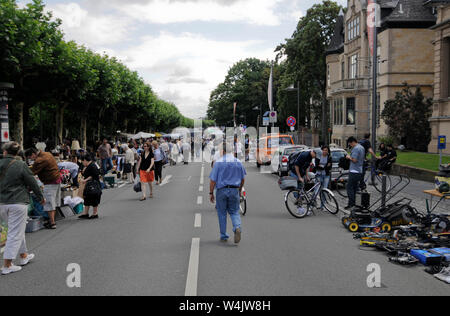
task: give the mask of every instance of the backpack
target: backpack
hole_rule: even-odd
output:
[[[349,170],[350,168],[350,160],[346,159],[346,157],[341,157],[339,161],[339,162],[338,166],[344,170]]]
[[[295,152],[291,154],[290,153],[288,160],[288,170],[293,171],[295,170],[295,164],[297,160],[303,152]]]

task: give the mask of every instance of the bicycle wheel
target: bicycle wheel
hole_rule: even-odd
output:
[[[342,175],[337,178],[335,183],[336,187],[336,191],[340,196],[344,198],[348,198],[347,189],[347,179],[344,179],[344,176]]]
[[[321,201],[326,210],[332,214],[335,215],[339,212],[339,206],[337,201],[333,195],[332,195],[327,191],[322,191],[321,195],[320,193],[321,199]]]
[[[386,174],[382,171],[376,171],[376,174],[372,176],[372,184],[375,188],[377,191],[381,193],[382,189],[382,177],[385,176],[386,176],[386,193],[387,191],[388,193],[391,188],[391,180],[390,176]]]
[[[245,216],[247,211],[247,207],[246,198],[242,197],[241,196],[240,205],[240,213],[244,216]]]
[[[303,192],[296,189],[288,192],[285,197],[285,204],[287,209],[292,216],[296,218],[303,218],[307,216],[308,212],[308,204]]]

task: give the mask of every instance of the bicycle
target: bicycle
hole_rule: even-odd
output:
[[[386,178],[386,193],[391,189],[392,184],[390,176],[385,172],[379,169],[377,169],[374,163],[370,162],[365,168],[366,172],[365,171],[364,183],[366,187],[368,182],[371,185],[380,193],[382,193],[382,179],[384,175]],[[340,196],[344,198],[348,198],[347,187],[346,189],[349,172],[350,171],[346,171],[341,174],[333,183],[335,187],[337,192]],[[367,187],[361,188],[360,186],[360,190],[365,190]]]
[[[315,175],[313,175],[309,178],[315,183],[310,190],[306,191],[304,189],[292,188],[285,194],[285,204],[287,209],[292,216],[296,218],[303,218],[311,212],[315,213],[312,209],[317,208],[319,202],[330,214],[336,215],[339,211],[339,205],[334,195],[328,188],[324,188],[320,182],[315,179]],[[301,213],[300,209],[304,209]]]
[[[247,209],[247,200],[245,188],[244,189],[243,187],[242,192],[240,199],[240,213],[244,216],[246,215]]]

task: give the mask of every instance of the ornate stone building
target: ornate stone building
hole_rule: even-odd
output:
[[[377,120],[377,136],[384,136],[388,133],[387,127],[379,117],[386,101],[394,97],[396,92],[401,91],[403,82],[413,86],[420,85],[425,96],[431,97],[433,93],[433,84],[434,76],[433,65],[434,55],[432,42],[433,38],[433,31],[429,28],[437,23],[433,8],[424,5],[423,0],[378,0],[381,10],[381,23],[378,29],[378,46],[376,50],[378,57],[378,80],[377,84],[378,92],[378,113],[372,114],[371,61],[369,47],[367,20],[367,1],[361,0],[348,0],[346,12],[342,12],[338,19],[335,30],[335,34],[327,51],[327,74],[328,78],[327,95],[330,105],[332,132],[332,137],[331,141],[341,146],[346,146],[346,140],[350,135],[361,139],[365,133],[370,132],[372,116]]]

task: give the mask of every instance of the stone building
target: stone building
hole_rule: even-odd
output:
[[[342,12],[337,21],[334,35],[327,51],[327,97],[330,103],[330,114],[332,129],[332,137],[331,141],[341,146],[346,146],[346,140],[350,135],[361,139],[364,134],[371,131],[372,110],[371,66],[372,62],[369,51],[369,47],[367,20],[367,1],[361,0],[348,0],[346,12]],[[431,97],[433,93],[433,84],[434,76],[433,65],[434,55],[432,41],[434,32],[429,28],[436,24],[436,17],[432,8],[424,5],[423,0],[378,0],[377,2],[381,8],[381,23],[378,29],[378,46],[376,50],[378,57],[378,79],[377,83],[378,91],[378,109],[374,116],[377,121],[377,136],[386,136],[388,131],[386,126],[380,118],[381,113],[387,100],[394,98],[396,92],[401,91],[404,83],[414,86],[420,85],[425,96]]]
[[[437,15],[436,25],[430,28],[434,32],[433,36],[434,52],[434,97],[433,114],[431,119],[432,139],[429,145],[429,152],[438,152],[438,136],[443,135],[447,136],[447,148],[444,153],[450,154],[450,64],[450,0],[445,1],[441,0],[426,0],[425,5],[432,8]]]

